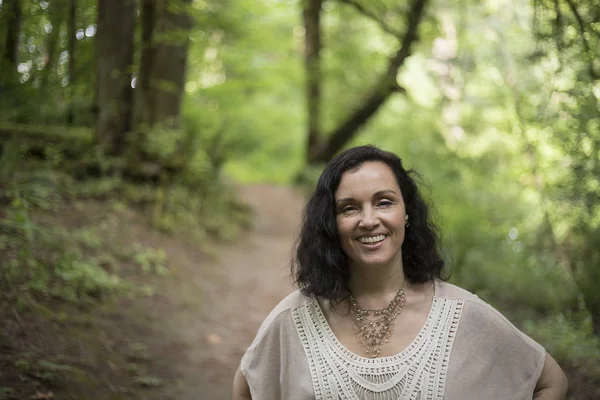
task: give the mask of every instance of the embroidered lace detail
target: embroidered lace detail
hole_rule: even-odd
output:
[[[463,305],[463,301],[434,297],[430,311],[425,324],[417,336],[405,350],[394,356],[378,358],[365,358],[352,353],[338,341],[328,324],[316,300],[291,312],[307,357],[315,393],[316,400],[442,400],[450,354],[457,329]]]

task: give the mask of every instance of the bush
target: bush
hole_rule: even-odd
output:
[[[466,257],[466,267],[453,277],[460,285],[476,293],[481,297],[502,310],[509,311],[512,318],[519,322],[539,316],[553,315],[571,310],[575,311],[579,309],[578,290],[569,273],[555,263],[528,255],[514,255],[498,257],[486,253],[473,250]]]
[[[589,377],[600,381],[600,338],[593,335],[592,330],[591,318],[585,314],[570,316],[560,313],[544,319],[528,321],[525,325],[525,330],[535,339],[542,344],[551,355],[560,363],[564,365],[571,365],[579,369]]]

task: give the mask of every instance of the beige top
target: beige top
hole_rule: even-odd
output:
[[[297,290],[276,306],[260,327],[256,337],[241,361],[241,370],[247,381],[254,400],[292,399],[297,400],[320,399],[417,400],[473,400],[490,399],[499,400],[532,399],[534,388],[544,365],[545,349],[516,328],[495,309],[472,294],[454,285],[436,280],[434,296],[429,314],[424,326],[408,347],[397,355],[372,359],[359,356],[351,352],[338,341],[329,326],[316,299],[303,295]]]

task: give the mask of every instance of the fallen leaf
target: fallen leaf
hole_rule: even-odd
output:
[[[222,341],[221,337],[216,334],[212,333],[207,335],[206,338],[209,344],[213,345],[217,345],[222,343]]]

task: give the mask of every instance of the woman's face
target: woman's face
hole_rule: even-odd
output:
[[[349,268],[379,266],[388,266],[401,262],[401,247],[404,239],[406,218],[405,207],[401,192],[393,172],[384,162],[366,162],[357,169],[345,172],[335,193],[336,207],[336,221],[342,249],[349,258]]]

